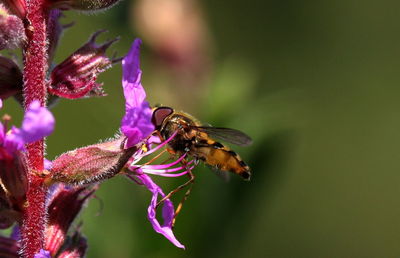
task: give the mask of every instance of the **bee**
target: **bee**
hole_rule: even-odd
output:
[[[239,155],[228,147],[217,141],[213,138],[241,146],[249,146],[252,142],[250,137],[244,133],[235,129],[205,126],[201,125],[198,120],[185,113],[176,111],[169,107],[158,107],[153,109],[152,121],[160,135],[164,140],[169,139],[175,132],[176,134],[168,144],[172,152],[180,156],[186,154],[192,157],[196,160],[202,161],[216,170],[232,172],[240,176],[245,180],[250,180],[251,174],[249,166],[241,159]]]

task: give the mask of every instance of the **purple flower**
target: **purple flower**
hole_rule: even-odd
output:
[[[123,78],[122,82],[126,103],[125,107],[126,111],[121,123],[121,130],[127,138],[127,142],[124,148],[129,148],[139,143],[144,141],[148,148],[138,148],[136,152],[128,162],[128,172],[127,177],[137,183],[146,187],[153,194],[148,210],[148,217],[155,231],[163,235],[176,246],[183,249],[185,247],[177,240],[172,231],[172,223],[175,215],[173,203],[167,198],[163,203],[162,216],[164,221],[161,225],[156,216],[156,211],[159,195],[162,199],[166,196],[160,187],[152,181],[152,180],[147,174],[154,174],[166,177],[176,177],[186,174],[190,168],[184,166],[176,167],[174,166],[181,162],[184,156],[171,163],[163,165],[136,165],[142,158],[151,154],[165,146],[176,134],[166,141],[160,143],[160,139],[155,135],[150,136],[154,130],[154,126],[151,121],[152,113],[148,103],[145,100],[146,94],[141,83],[141,78],[142,72],[140,68],[140,62],[139,58],[141,39],[135,39],[129,52],[122,62],[123,70]],[[154,144],[156,147],[152,148]]]
[[[138,150],[128,163],[128,173],[127,177],[138,184],[145,186],[153,194],[151,202],[148,208],[148,218],[156,232],[163,235],[176,246],[183,249],[185,247],[177,240],[172,231],[172,223],[175,216],[175,212],[173,204],[168,198],[163,203],[162,215],[163,219],[163,224],[161,225],[156,216],[158,197],[164,198],[166,196],[160,187],[152,181],[152,180],[147,174],[156,175],[166,177],[178,177],[186,174],[194,168],[193,160],[188,162],[186,166],[179,165],[186,155],[183,155],[171,163],[159,165],[152,165],[148,164],[142,165],[136,165],[143,157],[148,156],[160,150],[177,135],[175,133],[168,139],[160,143],[159,138],[153,135],[146,142],[148,151],[146,151],[142,148]]]
[[[22,216],[20,205],[26,201],[26,194],[29,188],[28,181],[28,164],[24,144],[36,141],[50,134],[54,128],[54,118],[50,112],[45,108],[40,106],[39,101],[34,101],[29,107],[25,114],[21,128],[14,127],[7,132],[7,125],[0,123],[0,177],[2,189],[0,196],[0,200],[2,208],[0,219],[1,220],[0,227],[3,229],[9,227]],[[10,118],[5,119],[7,124]],[[4,203],[3,199],[8,201]]]
[[[121,130],[128,139],[125,147],[129,148],[135,145],[141,141],[154,131],[154,126],[150,121],[152,112],[147,102],[142,102],[140,106],[133,108],[127,108],[126,113],[122,120],[121,126]]]
[[[51,258],[50,252],[46,250],[42,249],[41,248],[40,252],[34,255],[34,258]]]
[[[11,152],[11,153],[18,150],[24,150],[24,144],[34,142],[43,138],[51,134],[54,129],[55,121],[54,117],[48,109],[44,107],[41,107],[39,101],[33,101],[30,105],[24,116],[21,128],[13,127],[9,133],[6,133],[4,126],[0,123],[0,143],[2,143],[4,148]]]
[[[126,112],[121,123],[121,130],[128,139],[125,147],[129,148],[142,141],[153,132],[154,126],[151,122],[151,115],[152,113],[148,103],[145,100],[146,94],[141,83],[141,79],[140,60],[139,61],[141,39],[136,39],[133,43],[129,52],[122,62],[123,74],[122,84],[126,103],[125,108]]]

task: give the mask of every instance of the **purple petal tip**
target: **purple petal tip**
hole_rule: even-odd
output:
[[[168,200],[165,201],[163,206],[162,215],[164,223],[161,226],[156,217],[156,207],[158,200],[158,195],[164,197],[165,195],[161,189],[158,185],[154,183],[150,177],[144,174],[138,175],[135,177],[142,182],[148,189],[153,195],[150,204],[148,208],[148,218],[151,223],[153,228],[156,232],[161,234],[177,247],[183,249],[186,247],[178,241],[173,233],[171,225],[172,225],[172,221],[174,217],[174,208],[172,202]]]
[[[34,258],[51,258],[50,252],[46,250],[42,249],[41,248],[40,252],[34,255]]]
[[[121,130],[128,139],[127,143],[125,147],[129,148],[138,143],[151,134],[154,129],[154,127],[151,121],[151,110],[149,104],[145,102],[146,94],[141,82],[140,57],[140,48],[141,40],[137,38],[133,43],[129,52],[124,58],[122,62],[123,70],[123,78],[122,82],[124,94],[126,102],[126,111],[121,123]]]
[[[51,112],[46,108],[41,106],[39,101],[35,100],[30,105],[27,111],[26,111],[20,132],[21,134],[21,138],[27,143],[36,141],[41,139],[51,134],[54,129],[55,124],[55,120]]]

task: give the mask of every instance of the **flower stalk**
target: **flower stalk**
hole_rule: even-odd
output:
[[[4,99],[12,96],[24,107],[25,111],[21,127],[10,126],[11,116],[5,115],[0,123],[0,230],[13,227],[13,233],[8,237],[0,237],[0,257],[46,258],[85,257],[87,243],[80,226],[72,223],[103,181],[121,175],[146,188],[151,193],[151,200],[147,210],[148,219],[154,230],[179,248],[186,248],[178,240],[173,231],[174,221],[186,196],[176,210],[170,196],[193,181],[191,180],[167,194],[162,189],[152,178],[153,175],[167,178],[192,175],[192,169],[197,165],[196,157],[186,150],[175,157],[170,156],[160,162],[168,150],[166,146],[179,134],[178,129],[167,137],[163,137],[157,128],[159,116],[154,116],[154,110],[146,100],[146,93],[141,81],[142,71],[140,67],[140,38],[134,41],[127,55],[122,58],[110,58],[106,56],[106,49],[118,39],[109,40],[100,45],[96,44],[96,38],[102,31],[95,32],[88,42],[69,56],[65,61],[55,65],[53,59],[63,29],[71,25],[63,25],[59,20],[66,9],[74,9],[96,11],[114,4],[120,0],[3,0],[4,6],[0,4],[0,50],[23,47],[23,71],[12,58],[0,57],[0,110]],[[97,82],[97,76],[115,63],[122,60],[122,87],[125,99],[125,112],[118,131],[113,138],[65,152],[51,161],[45,159],[45,138],[53,132],[55,123],[54,115],[45,106],[55,106],[58,98],[75,99],[95,96],[99,97],[106,96],[101,83]]]
[[[24,83],[24,104],[25,106],[25,111],[34,100],[38,100],[41,106],[45,106],[46,94],[47,96],[46,87],[47,59],[47,42],[46,44],[48,10],[45,5],[45,0],[26,0],[26,19],[25,28],[27,40],[24,50],[24,69],[23,73]],[[22,252],[24,257],[32,258],[43,247],[44,239],[44,235],[45,219],[46,215],[45,206],[46,188],[44,184],[43,179],[38,176],[44,169],[44,139],[26,145],[29,168],[28,172],[29,186],[26,198],[27,202],[23,214],[21,233]]]

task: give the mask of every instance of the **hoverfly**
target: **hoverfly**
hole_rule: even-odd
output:
[[[246,146],[252,143],[251,138],[242,132],[234,129],[206,126],[202,126],[196,119],[185,113],[176,111],[169,107],[157,107],[153,112],[152,121],[160,135],[165,140],[172,136],[176,132],[176,136],[168,143],[172,152],[179,156],[186,153],[195,159],[202,161],[216,170],[229,171],[239,175],[245,180],[249,180],[251,175],[250,169],[237,153],[212,138],[218,139],[241,146]]]
[[[186,154],[190,156],[196,160],[200,160],[214,169],[218,171],[229,171],[239,175],[246,180],[250,180],[251,172],[249,167],[240,157],[237,153],[221,143],[212,138],[218,139],[241,146],[249,146],[252,142],[250,137],[244,133],[235,129],[206,126],[202,126],[196,119],[185,113],[176,111],[169,107],[157,107],[153,109],[152,122],[154,124],[156,131],[163,140],[168,140],[174,133],[175,135],[168,143],[170,152],[179,156]],[[165,196],[158,204],[169,198],[175,193],[194,182],[194,174],[188,169],[189,180]],[[187,191],[183,199],[178,206],[175,213],[175,217],[180,211],[184,202],[187,198],[191,191],[191,186]],[[175,218],[172,222],[174,226]]]

